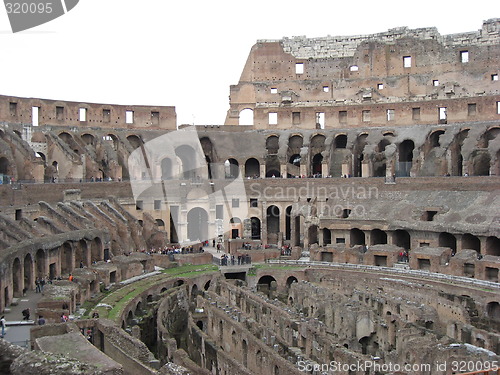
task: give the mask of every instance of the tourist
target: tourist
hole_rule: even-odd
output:
[[[40,316],[37,322],[37,324],[41,326],[44,325],[45,325],[46,322],[43,316]]]
[[[5,333],[6,321],[4,316],[3,315],[0,319],[1,333],[1,334],[2,339],[5,335]]]
[[[24,320],[29,320],[30,316],[30,310],[31,309],[27,308],[22,311],[23,319]]]

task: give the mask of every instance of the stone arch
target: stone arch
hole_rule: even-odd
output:
[[[188,212],[187,217],[187,236],[190,241],[203,241],[208,239],[208,216],[207,211],[200,207],[194,207]]]
[[[0,157],[0,174],[7,175],[11,175],[12,173],[11,171],[9,159],[5,157]]]
[[[254,125],[254,113],[253,109],[249,108],[245,108],[240,111],[239,116],[239,125]]]
[[[287,206],[285,210],[285,240],[291,240],[291,218],[292,206],[290,205],[291,206]]]
[[[332,240],[331,231],[329,228],[324,228],[322,229],[323,237],[323,246],[326,246],[331,244],[332,243],[331,240]]]
[[[180,173],[184,179],[192,179],[196,177],[197,162],[196,159],[197,152],[189,145],[183,144],[175,149],[175,155],[179,158],[181,166]]]
[[[126,137],[131,146],[134,150],[141,147],[143,144],[143,143],[142,139],[138,136],[134,134],[132,134]]]
[[[368,134],[364,132],[358,135],[354,144],[353,153],[353,177],[367,177],[369,176],[362,176],[362,163],[364,160],[364,149],[367,143]]]
[[[191,288],[191,298],[194,302],[195,301],[198,294],[199,294],[199,290],[197,284],[193,284],[193,286]]]
[[[60,248],[61,268],[61,273],[64,274],[68,274],[72,272],[74,268],[74,257],[72,245],[67,241],[65,242],[64,242]]]
[[[12,265],[12,279],[13,291],[14,297],[21,297],[22,295],[23,283],[22,270],[20,258],[16,257],[13,262]]]
[[[500,256],[500,239],[494,236],[490,236],[486,238],[486,249],[485,254],[487,255]]]
[[[46,254],[44,250],[42,249],[38,249],[35,255],[35,270],[38,278],[39,277],[44,277],[47,275],[46,262]]]
[[[470,155],[469,166],[469,171],[470,175],[481,176],[489,176],[490,170],[491,157],[487,150],[476,150]]]
[[[275,278],[273,276],[269,275],[264,275],[260,277],[257,283],[257,286],[258,290],[263,291],[267,291],[265,290],[266,288],[268,292],[271,289],[271,285],[273,282],[277,284],[277,282]],[[261,289],[264,288],[264,290]],[[260,285],[260,289],[259,287]]]
[[[247,367],[248,363],[248,345],[246,340],[244,338],[242,341],[242,363],[244,367]]]
[[[351,246],[358,245],[365,245],[366,243],[365,233],[361,230],[357,228],[352,228],[350,231],[350,244]]]
[[[462,250],[467,249],[476,250],[479,254],[481,249],[481,245],[480,241],[478,237],[469,233],[466,233],[462,235]]]
[[[301,175],[300,168],[302,163],[301,150],[303,146],[303,136],[296,134],[290,136],[288,140],[287,161],[288,161],[287,170],[287,174],[289,177],[293,176],[297,176]]]
[[[487,303],[486,310],[487,316],[491,319],[496,321],[500,321],[500,306],[499,302],[495,301],[494,301]]]
[[[29,252],[28,254],[25,255],[23,263],[24,273],[24,288],[28,289],[32,289],[34,277],[34,264],[32,256]]]
[[[339,134],[335,136],[334,143],[334,148],[337,149],[345,149],[347,146],[347,135],[345,134]]]
[[[396,244],[395,245],[403,248],[409,250],[411,246],[411,238],[409,232],[405,230],[395,230],[393,233],[393,244]]]
[[[240,218],[236,217],[232,217],[230,220],[231,238],[232,239],[241,238],[242,236],[242,222]]]
[[[463,172],[463,159],[462,150],[463,144],[468,135],[470,129],[463,129],[456,135],[453,141],[450,145],[449,150],[450,148],[451,164],[451,175],[456,176],[462,176]]]
[[[430,133],[428,139],[428,147],[430,148],[441,147],[440,140],[440,136],[444,134],[446,130],[440,129],[437,130],[435,130]]]
[[[398,149],[398,162],[396,171],[396,175],[400,177],[406,177],[410,176],[410,172],[413,164],[413,153],[415,146],[413,140],[407,139],[399,144]]]
[[[309,245],[316,244],[318,244],[318,226],[316,225],[310,225],[308,229],[308,237]]]
[[[313,175],[321,175],[322,173],[322,167],[323,155],[320,153],[318,153],[313,156],[311,164],[311,171]]]
[[[280,231],[280,211],[279,207],[275,205],[272,205],[267,208],[266,212],[267,228],[267,234],[268,238],[267,239],[269,243],[277,244],[278,238],[278,234]]]
[[[239,166],[239,164],[237,160],[233,158],[229,158],[224,162],[225,178],[228,179],[234,179],[238,177],[240,173]]]
[[[387,244],[387,233],[384,231],[376,228],[371,231],[370,239],[371,245],[383,244]]]
[[[252,240],[260,240],[261,238],[261,222],[259,218],[257,217],[251,217],[251,236]]]
[[[267,137],[266,142],[266,146],[267,154],[270,155],[274,155],[278,153],[279,147],[279,136],[275,135],[271,135]]]
[[[165,157],[160,161],[161,175],[161,180],[165,180],[172,179],[174,175],[173,168],[173,162],[171,158],[167,157]]]
[[[286,281],[286,285],[288,289],[290,287],[292,283],[297,283],[298,281],[298,279],[294,276],[289,276]]]
[[[103,136],[103,141],[107,142],[111,145],[114,150],[117,150],[118,148],[119,141],[118,137],[114,134],[113,133],[109,133]]]
[[[447,232],[442,232],[439,234],[438,241],[438,246],[441,247],[446,247],[451,248],[454,253],[457,249],[457,245],[456,238],[454,235]]]
[[[245,165],[245,177],[249,177],[251,178],[260,176],[260,165],[259,161],[255,158],[250,158],[246,160]]]
[[[500,127],[496,126],[494,126],[486,130],[480,138],[478,145],[479,148],[487,148],[489,147],[489,143],[497,137],[500,133]]]
[[[102,241],[99,237],[95,237],[91,242],[91,253],[90,251],[91,258],[91,262],[93,263],[99,261],[103,259],[103,245]]]
[[[86,133],[85,133],[80,136],[80,137],[85,144],[91,146],[95,146],[95,138],[92,134]]]
[[[165,228],[165,222],[161,219],[156,219],[155,221],[157,226],[159,227],[157,228],[164,230]]]

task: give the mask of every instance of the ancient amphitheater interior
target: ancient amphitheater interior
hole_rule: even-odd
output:
[[[435,28],[398,28],[372,35],[284,38],[280,40],[258,40],[250,50],[238,83],[230,87],[229,107],[224,125],[177,125],[175,107],[98,104],[0,95],[0,311],[7,316],[26,298],[39,298],[29,321],[7,322],[9,333],[26,325],[32,329],[24,346],[0,339],[0,373],[13,375],[48,374],[215,374],[219,375],[348,374],[498,374],[500,355],[500,18],[484,21],[479,30],[444,36]],[[41,315],[46,324],[36,324]]]

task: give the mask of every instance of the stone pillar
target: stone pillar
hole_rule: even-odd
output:
[[[329,175],[328,168],[328,164],[325,162],[323,162],[321,166],[322,173],[321,171],[321,173],[323,178],[325,178]]]
[[[324,246],[324,242],[323,229],[320,229],[318,226],[318,245],[320,246]]]
[[[262,202],[262,208],[261,235],[261,239],[263,247],[268,244],[267,231],[267,202],[263,201],[265,202]]]
[[[280,174],[281,172],[281,177],[286,178],[287,178],[287,165],[285,164],[281,164],[280,167],[281,171]]]
[[[260,167],[260,178],[265,178],[266,174],[266,166],[265,164],[261,164]]]

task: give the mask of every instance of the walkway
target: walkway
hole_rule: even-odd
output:
[[[13,344],[24,347],[29,347],[30,333],[30,328],[36,324],[36,318],[37,320],[36,312],[38,301],[42,298],[42,293],[35,293],[35,291],[29,290],[25,296],[17,299],[18,301],[17,305],[12,305],[8,307],[4,313],[0,315],[4,315],[7,323],[6,331],[4,339]],[[30,308],[30,321],[23,321],[22,311],[27,308]]]

